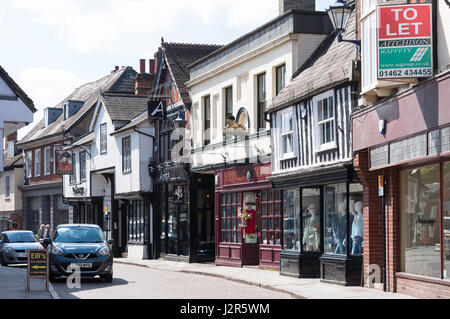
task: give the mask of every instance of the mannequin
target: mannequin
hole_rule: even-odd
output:
[[[243,227],[243,234],[246,242],[250,243],[252,240],[246,237],[249,237],[246,235],[255,235],[256,233],[256,212],[254,208],[255,204],[253,203],[249,203],[249,202],[245,204],[246,208],[244,212],[248,215],[248,218],[246,222],[246,227]]]
[[[346,216],[346,202],[341,202],[338,206],[338,213],[333,214],[331,222],[332,223],[333,237],[336,244],[336,248],[335,249],[334,254],[345,254],[346,250],[346,221],[347,223]]]
[[[353,244],[352,245],[352,255],[360,255],[362,254],[363,232],[363,203],[359,201],[355,203],[354,208],[355,208],[354,215],[354,219],[352,225],[352,232],[351,236]]]
[[[304,231],[303,241],[306,251],[315,251],[319,250],[320,240],[320,223],[319,212],[317,209],[315,204],[309,204],[308,211],[311,216],[306,223]]]

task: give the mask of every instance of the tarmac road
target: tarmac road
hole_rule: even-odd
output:
[[[114,278],[112,283],[106,283],[102,280],[97,278],[92,278],[82,279],[81,284],[81,289],[68,289],[65,278],[57,279],[52,283],[56,291],[61,299],[293,299],[290,295],[223,279],[199,275],[183,273],[171,271],[151,269],[132,265],[114,263]]]

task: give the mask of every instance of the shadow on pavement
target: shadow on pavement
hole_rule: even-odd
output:
[[[69,288],[67,284],[67,277],[59,277],[61,278],[56,278],[51,282],[55,290],[61,299],[80,299],[74,293],[87,291],[92,290],[112,287],[126,285],[130,283],[124,279],[118,278],[113,278],[113,281],[109,283],[100,278],[82,278],[80,284],[81,288]]]

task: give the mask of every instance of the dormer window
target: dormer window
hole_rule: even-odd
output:
[[[84,102],[82,101],[68,100],[70,101],[66,101],[63,108],[64,112],[64,120],[66,120],[72,116],[77,113],[84,104]]]

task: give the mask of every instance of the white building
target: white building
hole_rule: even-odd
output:
[[[18,130],[33,121],[33,113],[36,112],[33,102],[0,65],[0,142],[6,137],[13,135],[13,139],[17,139],[17,135],[14,135]],[[3,172],[3,157],[0,155],[0,172]],[[3,154],[3,141],[0,145],[0,154]]]
[[[151,243],[151,232],[150,227],[151,213],[150,194],[153,189],[152,181],[149,174],[148,166],[153,156],[153,144],[154,128],[151,128],[147,116],[147,97],[110,93],[105,93],[100,96],[87,134],[71,144],[67,149],[73,151],[74,174],[64,176],[63,185],[65,199],[78,208],[74,212],[74,222],[96,222],[96,219],[105,218],[104,229],[108,237],[116,239],[117,255],[127,251],[130,257],[141,258],[148,258],[148,250]],[[103,214],[99,215],[99,206]]]

